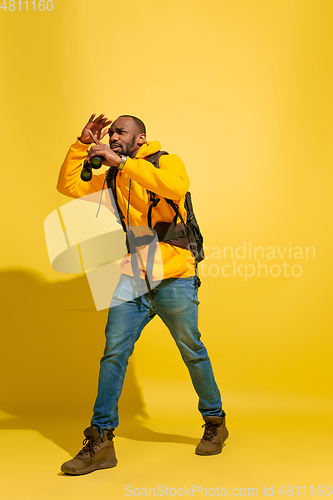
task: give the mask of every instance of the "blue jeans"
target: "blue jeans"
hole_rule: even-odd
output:
[[[198,329],[198,301],[195,277],[165,279],[150,292],[138,297],[135,291],[134,279],[122,274],[113,296],[106,326],[106,344],[100,367],[98,393],[94,407],[94,412],[91,422],[102,433],[103,429],[113,429],[118,426],[118,402],[122,389],[129,356],[133,353],[135,343],[138,339],[143,329],[153,318],[157,314],[163,321],[168,328],[175,341],[183,359],[189,371],[193,385],[199,398],[198,408],[203,416],[222,416],[222,405],[219,390],[215,381],[211,363],[205,347],[200,339],[200,333]]]

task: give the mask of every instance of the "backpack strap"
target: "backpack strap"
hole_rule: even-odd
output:
[[[152,228],[152,209],[157,206],[160,200],[160,198],[156,198],[156,194],[154,192],[147,190],[148,196],[149,194],[151,204],[150,205],[148,209],[147,219],[148,225],[148,227]],[[153,164],[155,168],[159,168],[159,161],[161,156],[164,155],[168,155],[168,152],[164,151],[159,151],[147,157],[147,161],[148,161]]]
[[[116,187],[116,179],[119,169],[113,166],[109,168],[106,175],[106,179],[108,188],[111,192],[110,195],[111,203],[115,212],[116,217],[118,222],[122,225],[124,231],[126,234],[126,225],[124,220],[125,218],[120,209],[117,198]]]
[[[156,168],[159,168],[159,160],[162,155],[168,155],[169,153],[165,151],[159,151],[151,155],[147,158],[147,162],[148,161],[153,164]]]
[[[150,198],[151,204],[149,205],[147,217],[148,227],[152,228],[152,210],[155,206],[156,207],[160,200],[160,198],[156,198],[155,195],[156,197],[155,193],[149,192],[150,196],[151,194]],[[152,196],[153,195],[155,196]]]
[[[173,200],[165,198],[166,202],[172,207],[176,214],[175,219],[176,217],[176,221],[178,218],[180,219],[182,224],[185,226],[185,223],[183,218],[180,212],[179,213],[179,208],[178,206]]]

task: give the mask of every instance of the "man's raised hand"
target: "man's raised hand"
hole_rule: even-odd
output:
[[[109,128],[105,128],[113,122],[110,120],[103,114],[102,114],[95,118],[96,114],[95,113],[91,115],[89,120],[82,131],[81,135],[79,138],[80,142],[86,144],[90,144],[94,142],[90,134],[90,131],[99,141],[109,132]]]

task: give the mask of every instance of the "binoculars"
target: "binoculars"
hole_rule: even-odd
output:
[[[90,181],[92,178],[92,168],[97,169],[101,168],[104,157],[100,156],[95,156],[91,158],[91,159],[89,163],[86,159],[83,165],[83,167],[81,171],[81,179],[86,182]]]

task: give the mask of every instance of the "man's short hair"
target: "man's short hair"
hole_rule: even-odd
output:
[[[130,118],[134,121],[140,132],[146,135],[146,129],[145,125],[142,120],[134,116],[130,115],[122,115],[117,118],[127,117],[125,118]]]

